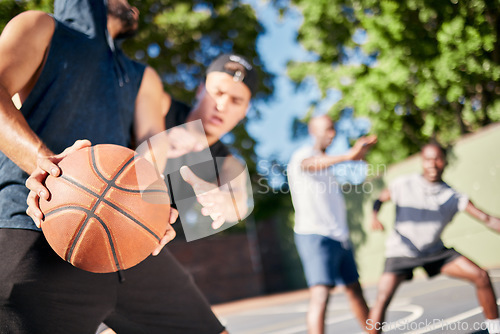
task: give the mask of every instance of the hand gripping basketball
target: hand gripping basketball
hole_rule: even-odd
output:
[[[105,144],[81,149],[65,157],[58,165],[62,174],[58,177],[47,176],[45,184],[51,195],[48,199],[40,198],[40,207],[45,217],[41,225],[43,233],[51,246],[61,258],[84,270],[99,273],[111,272],[129,268],[141,262],[155,250],[169,228],[170,203],[165,182],[158,182],[155,168],[144,158],[134,159],[135,152],[125,147]],[[146,189],[140,189],[137,181],[139,172],[141,182],[149,179],[151,186]],[[142,200],[142,192],[159,199],[153,203]]]

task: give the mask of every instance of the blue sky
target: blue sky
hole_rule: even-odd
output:
[[[291,135],[292,131],[292,122],[295,117],[303,117],[309,108],[311,101],[317,100],[322,96],[313,80],[309,80],[297,91],[294,84],[289,80],[286,74],[286,63],[291,60],[305,61],[314,59],[314,56],[305,51],[296,41],[297,32],[302,22],[302,16],[297,9],[291,8],[285,17],[280,18],[279,13],[267,1],[253,0],[244,0],[255,8],[258,18],[266,29],[266,33],[260,36],[257,42],[257,48],[262,60],[269,71],[276,75],[274,94],[270,100],[254,102],[255,106],[262,112],[261,120],[253,120],[249,123],[247,128],[249,132],[259,143],[255,150],[261,158],[267,158],[271,156],[277,157],[280,161],[287,162],[292,152],[305,141],[292,141]],[[331,105],[340,98],[339,92],[332,91],[328,98],[321,101],[318,107],[318,112],[326,112]]]

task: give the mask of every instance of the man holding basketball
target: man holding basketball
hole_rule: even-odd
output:
[[[466,195],[457,192],[441,179],[446,163],[446,151],[435,142],[424,146],[421,151],[423,174],[406,175],[397,179],[384,190],[374,204],[372,227],[376,230],[384,230],[383,226],[376,216],[383,202],[391,200],[396,204],[396,220],[394,229],[386,241],[386,261],[383,275],[380,279],[376,301],[370,313],[366,328],[372,333],[382,333],[386,310],[394,294],[401,283],[413,278],[413,269],[422,266],[430,277],[442,273],[449,276],[467,280],[475,285],[478,299],[486,318],[486,323],[490,333],[500,334],[500,320],[494,291],[488,273],[470,260],[453,249],[446,248],[441,239],[441,233],[457,212],[464,211],[500,234],[500,219],[489,215],[476,207]]]
[[[314,144],[302,147],[293,154],[287,169],[288,177],[295,213],[295,241],[299,255],[301,259],[310,293],[310,302],[307,317],[308,333],[313,334],[324,334],[324,323],[330,288],[343,284],[353,312],[363,328],[368,315],[368,308],[358,280],[358,274],[352,250],[350,245],[345,206],[341,188],[336,182],[331,166],[344,161],[362,159],[370,147],[376,143],[376,136],[361,137],[346,154],[335,156],[326,154],[326,150],[333,140],[335,135],[334,123],[327,115],[311,118],[309,125],[309,132],[314,140]]]
[[[110,0],[108,9],[104,0],[56,0],[54,18],[42,12],[24,12],[10,21],[0,37],[0,252],[3,258],[0,267],[0,333],[94,333],[102,320],[120,333],[218,333],[224,330],[189,276],[166,250],[123,272],[125,281],[120,284],[117,274],[93,274],[76,268],[59,258],[49,247],[39,229],[42,215],[38,208],[38,198],[51,196],[42,184],[48,173],[57,177],[60,173],[57,163],[67,154],[91,144],[110,143],[125,146],[142,141],[164,130],[161,108],[163,95],[161,81],[155,71],[128,59],[116,45],[114,39],[128,36],[136,30],[138,13],[126,0]],[[176,235],[170,228],[158,246],[156,252]],[[19,111],[10,98],[17,93],[23,104]],[[27,210],[26,197],[30,205]]]

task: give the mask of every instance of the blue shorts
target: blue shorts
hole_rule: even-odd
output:
[[[348,285],[357,281],[359,277],[350,243],[343,243],[321,235],[313,234],[299,234],[295,233],[295,241],[298,252],[302,262],[306,279],[308,286],[323,285],[332,287],[339,285]]]

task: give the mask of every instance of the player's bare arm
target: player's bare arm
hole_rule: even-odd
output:
[[[382,203],[383,203],[390,200],[391,198],[389,189],[385,188],[380,194],[378,198],[374,203],[372,214],[372,219],[371,228],[374,230],[379,230],[383,231],[384,230],[384,226],[383,225],[378,218],[378,213],[381,207]]]
[[[61,154],[56,156],[48,149],[37,135],[32,131],[21,112],[14,106],[11,97],[18,92],[22,102],[28,96],[42,69],[45,57],[49,49],[55,26],[53,18],[43,12],[33,11],[28,11],[17,16],[8,23],[0,37],[0,88],[0,123],[2,127],[0,134],[0,149],[18,166],[31,175],[26,184],[31,191],[27,200],[29,207],[27,212],[38,225],[43,215],[38,208],[38,200],[40,196],[49,198],[49,192],[42,184],[48,173],[56,176],[60,173],[57,163],[62,158]],[[87,142],[79,142],[76,147],[85,146]]]
[[[342,155],[331,156],[325,153],[312,157],[303,160],[301,165],[304,170],[311,171],[317,171],[322,170],[328,168],[333,165],[343,162],[353,160],[358,160],[363,159],[366,154],[371,146],[375,144],[377,140],[377,136],[367,136],[359,139],[349,151]]]
[[[162,108],[165,104],[163,88],[160,77],[154,69],[148,66],[145,70],[139,91],[136,99],[134,121],[134,131],[135,143],[140,144],[146,140],[156,135],[165,131],[164,114]],[[162,238],[157,248],[153,251],[152,255],[158,255],[163,247],[169,242],[174,239],[176,234],[173,228],[170,225],[165,234]],[[160,171],[164,169],[166,161],[166,157],[155,156],[155,161]],[[170,224],[174,223],[178,216],[178,211],[172,208],[170,215]],[[166,149],[158,148],[154,150],[155,155],[168,151]]]
[[[48,156],[52,154],[34,132],[30,128],[22,114],[14,105],[11,99],[14,94],[19,93],[22,101],[26,97],[35,82],[40,71],[54,31],[55,24],[53,18],[44,13],[35,11],[28,11],[17,16],[8,23],[0,37],[0,81],[0,122],[2,129],[0,133],[0,148],[12,161],[29,174],[33,173],[37,167],[38,156]],[[57,166],[46,163],[43,167],[48,171],[54,168],[58,172]]]
[[[465,210],[465,211],[473,217],[482,222],[489,228],[497,232],[498,233],[500,233],[500,218],[489,215],[476,207],[471,201],[469,201]]]
[[[137,96],[135,105],[134,128],[134,134],[137,145],[151,137],[165,130],[165,126],[163,118],[164,114],[162,109],[165,105],[163,88],[161,80],[156,71],[150,67],[147,67],[144,72],[142,82]]]

